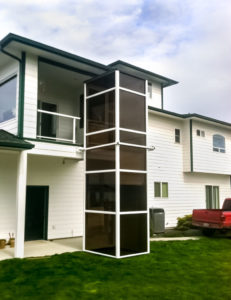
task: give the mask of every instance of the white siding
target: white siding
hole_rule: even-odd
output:
[[[183,154],[183,171],[186,172],[190,172],[191,170],[191,161],[190,144],[190,120],[185,120],[184,122],[183,120],[182,136]]]
[[[231,175],[231,129],[226,129],[218,125],[209,124],[202,122],[200,122],[193,120],[193,159],[194,171],[197,172],[209,173],[218,174],[224,174]],[[214,152],[213,149],[213,134],[219,134],[225,137],[226,147],[226,153]],[[205,131],[205,137],[197,136],[196,131],[197,129]]]
[[[19,82],[19,64],[17,61],[13,60],[12,61],[12,62],[7,64],[5,67],[1,67],[0,72],[0,83],[3,82],[11,77],[15,75],[17,75],[17,79],[16,98],[16,118],[12,119],[2,123],[0,123],[0,128],[10,132],[10,133],[17,134],[17,130],[18,124],[17,120],[18,118],[18,98],[19,90],[18,92]]]
[[[0,151],[0,210],[1,214],[0,219],[0,238],[9,239],[9,233],[15,233],[16,217],[16,180],[17,158],[17,152],[8,153],[4,153],[3,151]]]
[[[79,161],[52,157],[45,157],[34,155],[29,155],[28,166],[28,185],[49,185],[49,207],[48,230],[48,237],[49,239],[79,236],[83,234],[83,203],[84,181],[84,166],[83,161]]]
[[[29,151],[30,154],[43,155],[59,157],[71,158],[83,160],[83,151],[79,148],[75,146],[58,144],[54,143],[40,142],[36,142],[32,141],[33,145],[35,145],[35,147],[30,150]]]
[[[26,55],[25,78],[24,102],[24,136],[30,138],[36,138],[37,116],[37,98],[38,76],[38,63],[37,56],[32,55],[27,53]]]
[[[174,144],[174,129],[179,128],[184,129],[184,122],[175,120],[168,117],[161,117],[156,114],[149,114],[149,143],[157,148],[153,151],[148,153],[148,199],[149,207],[160,207],[165,209],[166,217],[166,226],[169,227],[176,226],[177,218],[186,214],[191,214],[193,208],[205,208],[205,185],[218,185],[220,188],[220,204],[222,205],[223,199],[230,196],[230,178],[229,176],[210,174],[184,173],[183,160],[183,148],[182,144]],[[169,198],[154,198],[154,181],[161,182],[168,182],[169,188]]]
[[[149,98],[148,101],[148,105],[154,107],[158,108],[162,108],[161,90],[161,85],[159,83],[153,82],[152,83],[152,98]]]

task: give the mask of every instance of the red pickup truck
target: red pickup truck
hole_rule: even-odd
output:
[[[231,198],[228,198],[224,201],[222,209],[197,209],[193,210],[192,221],[192,225],[202,228],[205,235],[211,235],[217,230],[224,231],[222,232],[228,233],[226,232],[231,233]]]

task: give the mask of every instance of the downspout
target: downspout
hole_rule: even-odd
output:
[[[164,109],[164,105],[163,94],[163,84],[161,84],[161,109],[163,110]]]
[[[191,172],[195,171],[193,169],[193,129],[192,131],[193,125],[192,127],[193,123],[193,121],[194,120],[190,119],[190,154],[191,168]]]
[[[1,52],[10,57],[18,61],[19,63],[19,93],[18,112],[18,136],[19,138],[23,138],[23,133],[24,115],[24,97],[25,77],[25,59],[26,55],[25,52],[22,52],[22,56],[21,59],[14,55],[10,53],[3,49],[2,45],[0,48],[0,50]]]

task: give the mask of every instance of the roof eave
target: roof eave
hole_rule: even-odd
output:
[[[77,55],[64,51],[59,49],[30,39],[17,35],[10,33],[8,35],[3,38],[0,42],[0,50],[4,48],[14,41],[22,44],[42,50],[59,56],[86,64],[99,69],[105,70],[105,71],[109,69],[109,67],[100,63],[93,61]]]
[[[178,84],[178,82],[169,78],[165,77],[147,70],[144,69],[128,63],[121,60],[118,60],[108,65],[109,67],[113,67],[120,64],[128,67],[138,71],[154,77],[161,81],[162,81],[162,86],[163,88],[177,84]]]

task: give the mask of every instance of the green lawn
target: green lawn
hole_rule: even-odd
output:
[[[80,252],[69,254],[56,255],[49,258],[33,259],[16,259],[0,262],[0,300],[11,299],[41,299],[45,300],[56,299],[132,299],[220,299],[231,299],[231,239],[210,239],[204,238],[197,241],[191,241],[151,242],[151,254],[120,260],[112,259]]]

